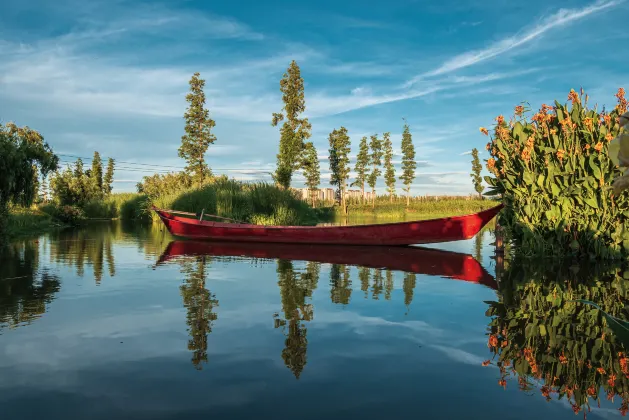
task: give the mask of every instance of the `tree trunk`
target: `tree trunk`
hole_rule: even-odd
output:
[[[406,207],[408,208],[410,205],[410,191],[408,191],[407,194]]]
[[[390,203],[394,202],[393,201],[393,194],[390,194]]]
[[[361,187],[362,195],[361,202],[364,206],[365,202],[365,195],[364,182]]]
[[[372,208],[375,208],[375,204],[376,196],[375,187],[372,192]]]

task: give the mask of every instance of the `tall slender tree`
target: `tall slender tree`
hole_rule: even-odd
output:
[[[303,174],[306,180],[305,184],[308,188],[313,207],[316,207],[316,197],[320,181],[320,166],[316,148],[315,147],[312,142],[306,142],[304,152],[302,166]]]
[[[110,158],[109,157],[106,171],[103,180],[103,191],[105,195],[111,194],[114,173],[115,167],[115,163],[114,159]]]
[[[361,189],[363,203],[365,198],[365,185],[367,178],[368,172],[367,168],[369,164],[369,147],[367,141],[367,137],[363,136],[360,142],[359,149],[354,170],[356,173],[356,177],[355,181],[350,186],[359,186]]]
[[[334,129],[329,136],[329,161],[331,173],[331,178],[330,183],[337,186],[340,196],[341,206],[346,213],[346,205],[345,194],[347,182],[349,178],[350,167],[349,163],[350,141],[346,128],[342,126],[339,130]]]
[[[404,130],[403,130],[401,146],[402,152],[402,173],[400,177],[405,187],[402,189],[406,192],[407,200],[407,207],[410,205],[410,192],[411,186],[415,178],[416,163],[415,156],[415,149],[412,140],[412,136],[408,125],[405,119],[404,124]]]
[[[205,107],[206,98],[204,92],[205,80],[201,79],[198,72],[194,74],[189,82],[190,90],[186,97],[189,106],[183,117],[186,120],[185,129],[186,134],[182,136],[182,142],[178,152],[179,156],[187,161],[186,172],[192,175],[195,182],[201,184],[212,175],[211,171],[205,161],[205,154],[210,144],[213,144],[216,140],[216,136],[210,132],[215,125],[215,121],[209,117],[209,111]]]
[[[289,188],[292,180],[292,175],[299,167],[301,154],[305,146],[305,140],[311,137],[311,125],[307,118],[299,118],[305,110],[304,83],[298,64],[293,60],[280,81],[280,89],[284,105],[281,113],[273,113],[272,126],[277,126],[280,121],[286,120],[280,130],[280,137],[279,152],[277,156],[277,167],[274,176],[276,183],[285,188]]]
[[[390,202],[394,201],[393,200],[393,196],[395,193],[395,184],[396,180],[395,175],[395,169],[393,165],[393,151],[392,142],[390,138],[390,132],[383,133],[384,145],[384,164],[385,172],[384,177],[388,192],[390,196]]]
[[[369,163],[372,167],[371,171],[368,176],[368,184],[372,189],[372,207],[375,207],[376,193],[376,188],[377,180],[381,173],[379,168],[381,164],[382,154],[382,140],[377,138],[377,134],[371,136],[370,145],[371,152],[369,158]]]
[[[99,152],[95,151],[93,156],[91,169],[90,172],[90,181],[91,187],[94,191],[94,195],[101,196],[103,191],[103,174],[102,161]]]
[[[483,199],[482,198],[482,194],[484,187],[482,184],[482,178],[481,176],[482,166],[479,160],[478,154],[478,150],[475,148],[473,148],[471,153],[472,155],[472,172],[470,176],[472,177],[475,189],[475,191],[479,194],[479,198]]]

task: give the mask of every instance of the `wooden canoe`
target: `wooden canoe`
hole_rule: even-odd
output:
[[[229,241],[322,244],[347,245],[374,245],[397,246],[444,242],[469,239],[476,235],[504,206],[500,204],[492,208],[473,214],[435,219],[392,223],[343,226],[271,226],[237,223],[216,222],[177,216],[176,211],[153,208],[172,235],[181,237],[219,241]]]
[[[282,259],[346,265],[392,270],[454,279],[483,285],[493,289],[497,289],[495,278],[472,256],[468,254],[418,247],[349,246],[289,244],[266,244],[246,242],[215,242],[200,240],[176,240],[170,242],[158,260],[157,265],[182,257],[199,256],[240,257],[268,259]]]

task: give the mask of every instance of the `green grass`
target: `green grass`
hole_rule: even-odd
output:
[[[352,203],[348,205],[349,216],[366,216],[391,219],[420,220],[468,214],[480,211],[496,206],[498,202],[490,200],[468,199],[464,197],[423,197],[411,201],[408,209],[406,206],[406,201],[402,199],[398,199],[391,203],[387,197],[377,197],[375,208],[370,204]],[[340,214],[343,210],[339,207],[335,207],[336,213]]]
[[[326,214],[326,210],[316,210],[312,208],[305,202],[296,197],[294,193],[266,183],[248,183],[232,180],[219,179],[215,182],[198,188],[192,188],[177,193],[165,195],[144,203],[145,209],[152,203],[158,208],[178,210],[197,213],[204,209],[206,213],[229,218],[248,223],[268,225],[314,225]],[[152,213],[153,219],[157,217]]]
[[[136,207],[133,203],[134,202],[142,199],[142,195],[135,193],[116,193],[110,195],[104,199],[88,202],[83,208],[85,215],[88,219],[116,219],[120,218],[129,219],[134,219],[135,217],[132,210]]]
[[[7,231],[8,238],[13,238],[25,236],[38,235],[64,226],[65,225],[48,214],[36,208],[11,207],[8,214]]]

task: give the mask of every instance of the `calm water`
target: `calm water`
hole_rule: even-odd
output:
[[[624,314],[625,285],[616,268],[599,268],[586,274],[570,267],[499,266],[497,284],[491,232],[486,230],[473,240],[431,247],[457,252],[405,251],[230,245],[177,241],[158,227],[144,228],[104,222],[82,230],[62,232],[13,243],[0,259],[0,410],[2,419],[253,419],[364,419],[575,418],[571,404],[587,392],[600,395],[600,409],[592,398],[588,417],[618,417],[626,381],[619,355],[623,346],[607,329],[598,309],[566,302],[567,295],[592,299],[617,315]],[[613,402],[606,397],[610,372],[616,371]],[[576,286],[575,279],[587,279],[588,285]],[[526,348],[535,355],[532,363]]]

